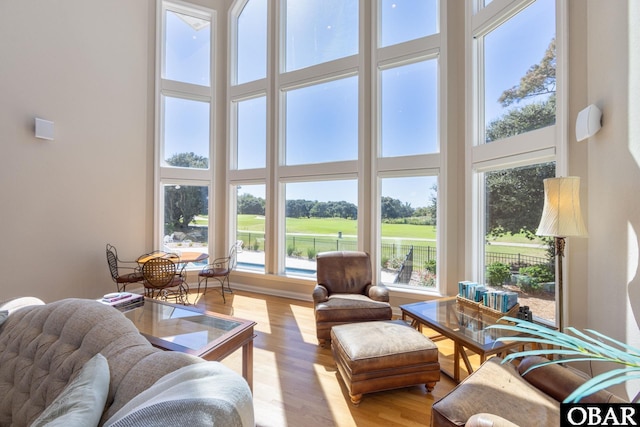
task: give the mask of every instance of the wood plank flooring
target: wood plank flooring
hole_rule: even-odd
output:
[[[454,382],[444,374],[431,394],[427,392],[424,385],[364,395],[362,402],[357,407],[351,404],[346,388],[338,376],[330,349],[321,347],[317,344],[312,303],[308,302],[234,290],[232,294],[227,293],[225,305],[218,288],[208,289],[206,296],[191,294],[190,300],[196,307],[255,321],[254,360],[254,403],[256,424],[260,427],[373,426],[430,426],[431,405],[454,387]],[[241,374],[241,351],[237,351],[222,362]],[[452,366],[452,347],[444,343],[440,360],[441,364]]]

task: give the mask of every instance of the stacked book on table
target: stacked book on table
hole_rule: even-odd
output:
[[[467,300],[469,300],[501,313],[509,313],[518,303],[518,292],[489,289],[484,285],[468,281],[463,281],[458,283],[459,289],[458,296]]]
[[[144,296],[139,294],[132,293],[126,292],[119,292],[115,293],[106,294],[102,299],[98,300],[104,304],[109,305],[121,311],[125,311],[144,305]]]
[[[458,292],[457,299],[460,310],[466,313],[479,315],[484,320],[497,321],[503,317],[515,317],[520,307],[518,303],[518,292],[495,290],[474,282],[464,281],[458,283]]]

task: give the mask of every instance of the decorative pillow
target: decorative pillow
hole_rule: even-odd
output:
[[[31,425],[31,427],[46,426],[50,427],[87,426],[97,426],[101,418],[108,394],[110,377],[108,362],[102,354],[97,354],[86,362],[74,380],[68,384],[62,392]]]
[[[7,310],[1,310],[0,313],[0,326],[5,322],[8,317],[9,313],[9,311]]]
[[[240,375],[218,362],[204,362],[185,366],[161,378],[153,385],[136,396],[104,423],[105,427],[161,427],[169,425],[181,425],[196,427],[218,425],[228,427],[255,427],[252,394],[247,383]]]

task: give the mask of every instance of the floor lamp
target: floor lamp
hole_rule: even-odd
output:
[[[587,237],[587,232],[582,217],[580,206],[579,189],[580,177],[561,177],[544,179],[544,207],[540,223],[536,234],[540,236],[554,236],[556,263],[558,267],[557,282],[557,305],[556,310],[559,330],[563,331],[564,327],[563,318],[563,264],[565,241],[565,237]]]

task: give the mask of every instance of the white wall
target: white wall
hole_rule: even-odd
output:
[[[586,280],[571,280],[570,291],[573,299],[585,303],[572,305],[570,320],[579,320],[570,324],[594,329],[640,348],[640,278],[638,274],[640,234],[640,122],[637,118],[640,112],[640,39],[637,24],[640,20],[640,8],[635,0],[616,2],[615,8],[606,0],[589,0],[586,4],[586,45],[586,61],[572,64],[576,67],[586,63],[586,86],[583,92],[584,103],[575,112],[591,103],[596,104],[603,112],[602,131],[583,143],[587,151],[587,176],[582,178],[587,187],[587,227],[589,232],[586,264],[580,258],[571,260],[573,267],[586,272]],[[633,397],[639,388],[637,383],[626,385],[626,395]],[[578,167],[574,158],[574,169],[584,170],[584,166]],[[581,41],[573,40],[572,45],[580,46]],[[573,107],[579,107],[574,99]],[[575,0],[570,3],[575,7]]]
[[[96,297],[115,289],[106,266],[105,245],[108,241],[118,248],[121,256],[134,257],[151,247],[152,218],[153,84],[155,2],[151,0],[47,0],[5,0],[0,3],[0,192],[0,268],[2,272],[0,299],[22,295],[35,295],[48,301],[65,297]],[[40,117],[55,122],[55,141],[47,141],[34,138],[34,117]]]

